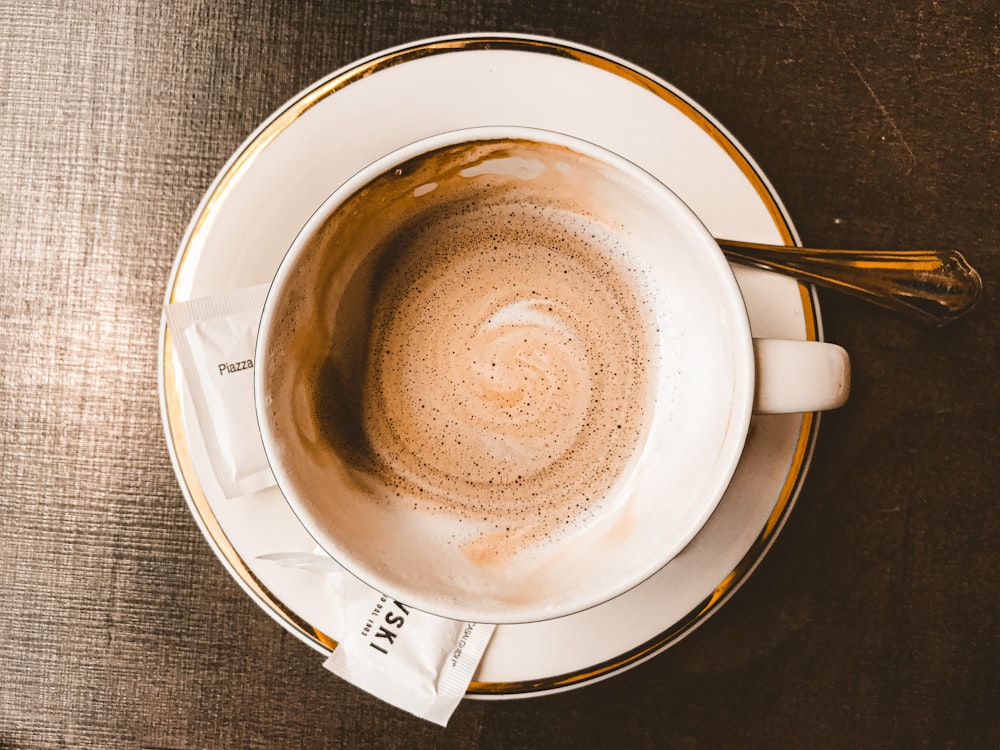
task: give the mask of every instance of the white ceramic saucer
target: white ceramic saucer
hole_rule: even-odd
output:
[[[270,281],[294,235],[324,198],[357,170],[389,151],[434,133],[474,126],[516,124],[565,132],[617,151],[657,176],[683,198],[716,236],[748,241],[795,243],[795,231],[782,205],[758,167],[728,133],[692,101],[660,79],[608,54],[562,41],[517,35],[472,35],[427,40],[385,51],[346,67],[302,92],[264,122],[227,163],[199,206],[181,245],[165,298],[172,303]],[[792,506],[808,466],[818,424],[817,414],[754,417],[742,462],[718,510],[691,544],[653,578],[612,601],[577,615],[540,623],[498,627],[469,689],[469,697],[519,697],[569,689],[616,674],[675,644],[711,615],[751,573],[776,537]],[[308,564],[315,546],[275,488],[235,500],[225,500],[214,482],[169,336],[161,325],[161,401],[167,440],[181,487],[211,547],[250,596],[288,630],[323,653],[334,647],[341,627],[322,566]],[[821,339],[818,305],[812,289],[771,273],[736,267],[755,336]]]

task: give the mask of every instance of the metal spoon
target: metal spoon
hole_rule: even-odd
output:
[[[979,275],[959,252],[919,250],[900,251],[813,249],[742,242],[718,239],[718,243],[726,256],[731,261],[789,275],[799,280],[846,293],[935,326],[942,326],[960,317],[973,308],[981,293],[982,283]]]

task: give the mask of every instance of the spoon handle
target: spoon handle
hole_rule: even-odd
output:
[[[982,284],[979,275],[958,251],[909,250],[905,251],[815,249],[721,240],[717,241],[727,258],[731,261],[789,275],[800,280],[849,294],[936,326],[941,326],[960,317],[972,309],[981,294]]]

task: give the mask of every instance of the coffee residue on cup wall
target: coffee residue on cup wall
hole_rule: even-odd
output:
[[[300,335],[294,355],[310,394],[312,426],[327,449],[339,455],[352,471],[362,473],[376,500],[468,519],[467,534],[453,539],[474,562],[493,565],[529,546],[543,544],[587,526],[639,447],[650,417],[657,353],[643,270],[621,245],[620,233],[609,231],[578,206],[538,203],[539,184],[531,185],[531,200],[505,177],[479,176],[473,195],[466,177],[455,188],[440,174],[421,182],[419,165],[407,165],[408,185],[434,183],[436,188],[417,197],[434,200],[381,237],[378,246],[353,263],[330,264],[307,295],[321,302],[313,313],[323,323]]]

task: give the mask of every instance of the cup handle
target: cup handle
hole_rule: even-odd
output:
[[[756,386],[753,413],[758,414],[775,414],[819,411],[837,408],[846,402],[850,388],[850,363],[848,354],[842,347],[824,342],[775,339],[753,339],[756,369]]]

